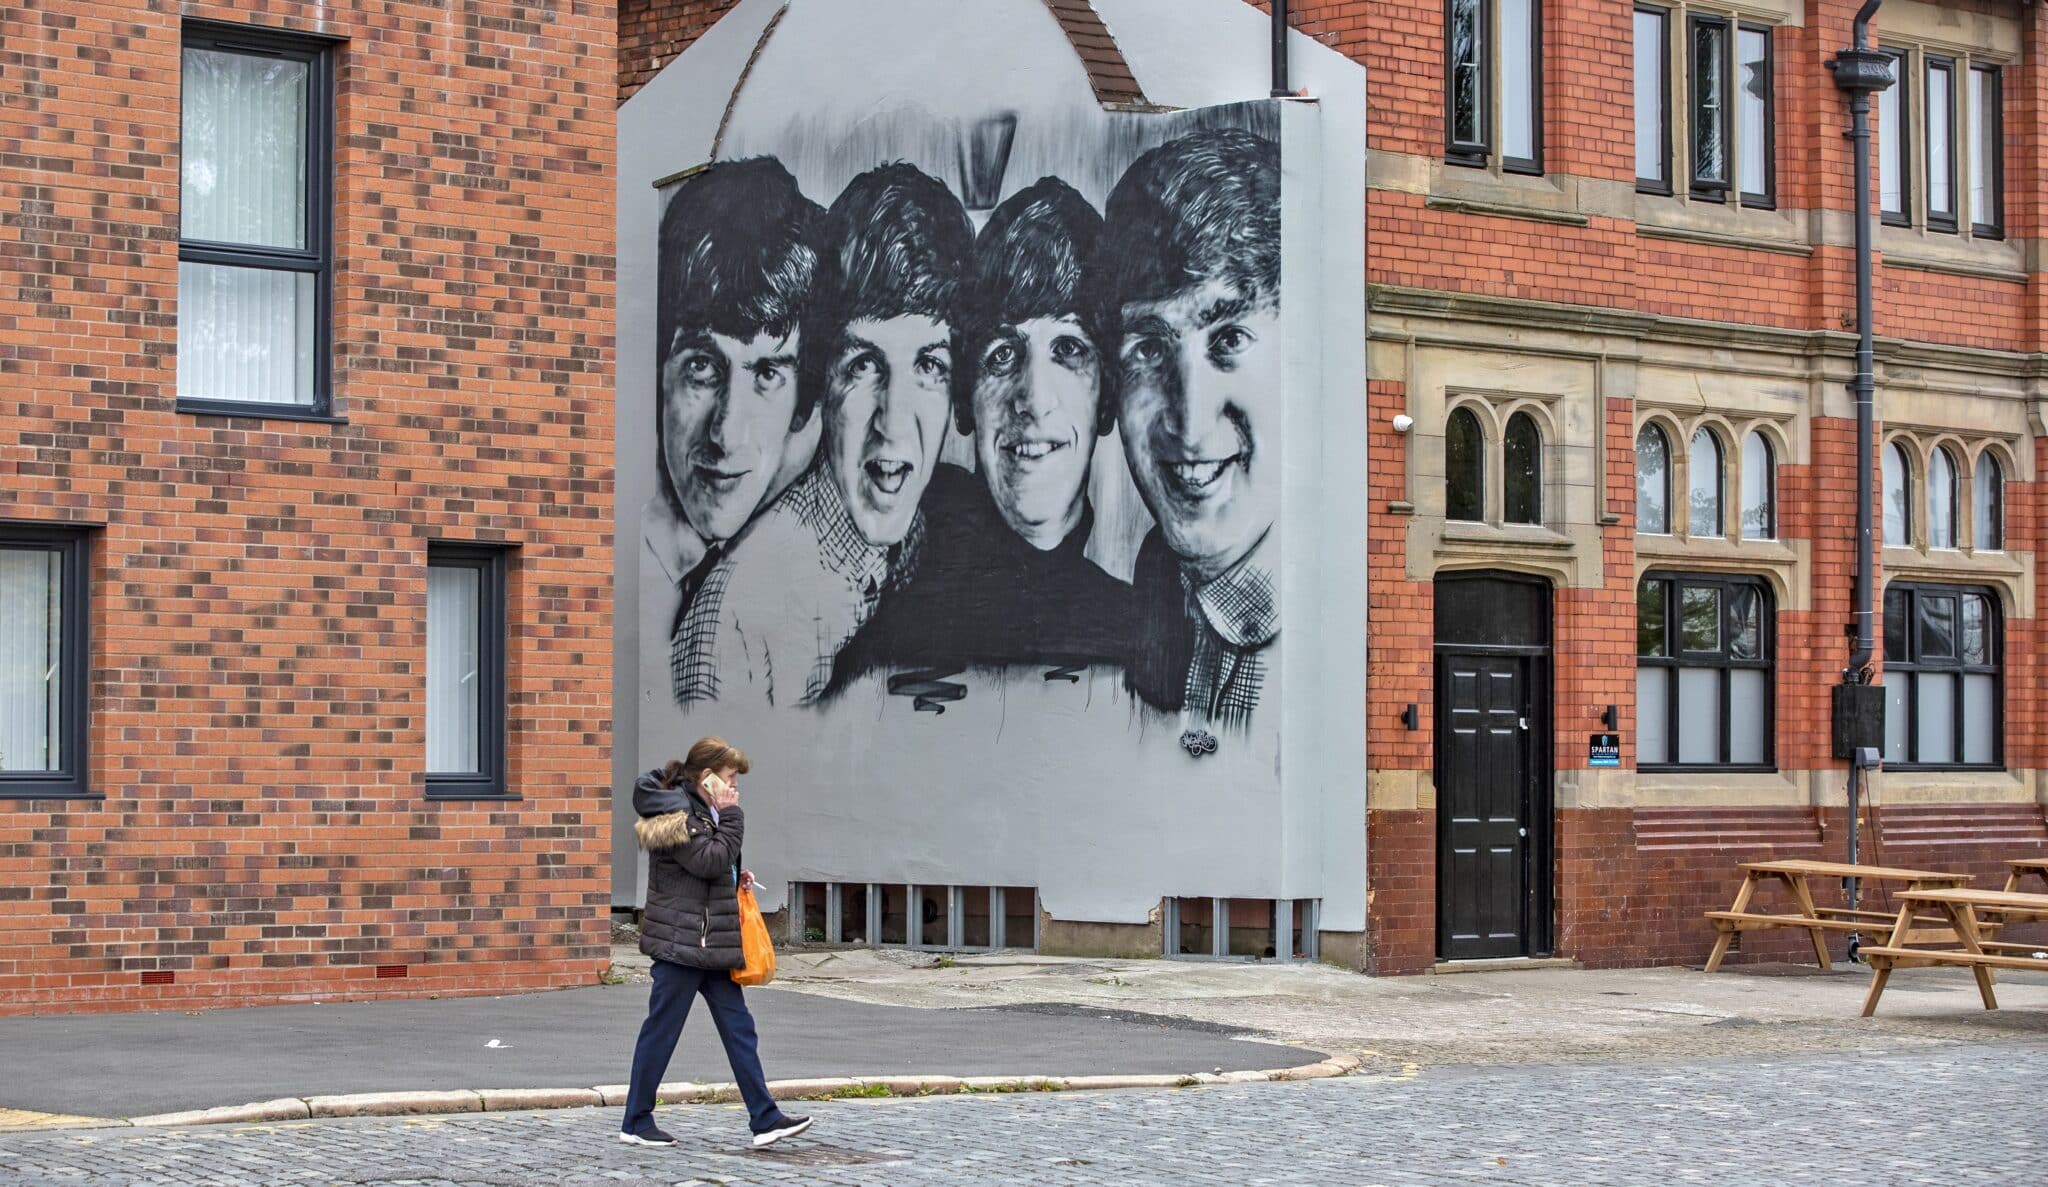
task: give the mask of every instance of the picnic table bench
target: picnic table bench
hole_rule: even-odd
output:
[[[1874,977],[1861,1014],[1872,1015],[1893,969],[1954,964],[1972,969],[1985,1009],[1997,1009],[1992,978],[1994,968],[2014,968],[2048,972],[2048,959],[2037,959],[2028,954],[2036,946],[1983,939],[1984,926],[1975,914],[1981,908],[2009,917],[2018,914],[2048,913],[2048,895],[1962,889],[1909,889],[1895,895],[1901,905],[1890,936],[1882,946],[1861,948],[1860,954],[1874,969]],[[1948,919],[1962,945],[1955,949],[1910,948],[1919,911],[1937,910]]]
[[[1803,928],[1809,933],[1820,969],[1831,969],[1825,941],[1826,931],[1881,932],[1895,920],[1891,913],[1815,906],[1808,884],[1808,878],[1856,878],[1867,881],[1904,883],[1913,890],[1958,887],[1969,881],[1968,875],[1938,871],[1791,859],[1740,863],[1744,879],[1729,910],[1705,912],[1718,934],[1704,971],[1716,972],[1737,932],[1775,928]],[[1749,910],[1759,884],[1773,881],[1783,884],[1797,907],[1797,913],[1766,913]],[[1944,921],[1935,915],[1917,921],[1938,926]],[[1940,937],[1933,935],[1918,935],[1920,943]]]
[[[2030,858],[2010,859],[2006,862],[2009,869],[2008,878],[2003,889],[2008,892],[2022,892],[2024,883],[2029,876],[2037,877],[2048,887],[2048,855]],[[2035,913],[2001,912],[2003,922],[2009,923],[2044,917]]]

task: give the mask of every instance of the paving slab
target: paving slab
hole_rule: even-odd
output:
[[[519,1089],[593,1089],[625,1080],[649,988],[644,983],[498,997],[263,1007],[220,1011],[0,1018],[0,1106],[45,1113],[126,1117],[228,1106],[283,1097],[351,1096],[363,1093]],[[919,1009],[768,989],[747,993],[759,1025],[764,1066],[771,1079],[922,1075],[1010,1077],[1208,1073],[1297,1067],[1323,1060],[1324,1052],[1246,1039],[1241,1029],[1133,1014],[975,1007]],[[664,1080],[722,1083],[732,1078],[707,1012],[695,1010]]]

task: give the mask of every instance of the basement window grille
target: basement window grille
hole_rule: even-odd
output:
[[[1164,901],[1163,953],[1170,959],[1199,960],[1273,960],[1281,963],[1318,960],[1319,900],[1278,900],[1183,897]]]
[[[966,886],[923,886],[915,884],[791,882],[787,912],[789,943],[865,944],[871,947],[901,947],[914,950],[956,951],[1037,950],[1038,902],[1035,887]]]

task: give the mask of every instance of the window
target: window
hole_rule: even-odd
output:
[[[1970,97],[1968,112],[1970,208],[1973,234],[1981,237],[2002,238],[2002,98],[2001,75],[1997,67],[1974,65],[1969,69]]]
[[[1930,458],[1928,481],[1928,543],[1931,548],[1952,549],[1957,548],[1957,469],[1952,455],[1946,447],[1936,447]]]
[[[1955,123],[1954,94],[1955,65],[1952,59],[1926,55],[1924,77],[1925,108],[1923,116],[1928,226],[1935,230],[1954,231],[1958,227],[1955,197],[1954,127]]]
[[[1752,430],[1744,439],[1742,470],[1743,501],[1741,511],[1741,538],[1763,540],[1775,538],[1774,504],[1775,500],[1775,471],[1773,451],[1761,433]]]
[[[1446,154],[1450,162],[1476,166],[1496,165],[1508,172],[1536,174],[1542,171],[1541,127],[1542,117],[1540,0],[1446,0]],[[1501,134],[1496,143],[1496,120]]]
[[[85,536],[74,531],[0,524],[0,797],[72,797],[88,795],[85,779],[87,694],[87,580]]]
[[[434,544],[429,549],[426,638],[426,776],[429,794],[459,799],[506,795],[504,762],[506,681],[505,660],[505,553],[488,547]]]
[[[186,27],[182,59],[182,86],[177,395],[179,410],[307,419],[329,416],[329,344],[331,247],[329,227],[331,98],[329,54],[323,43],[284,37],[266,30],[194,23]]]
[[[1634,75],[1636,172],[1638,189],[1665,194],[1671,193],[1669,172],[1670,150],[1670,89],[1667,65],[1669,56],[1669,14],[1663,9],[1640,7],[1634,10]]]
[[[1634,11],[1634,87],[1637,189],[1666,196],[1674,192],[1670,172],[1675,120],[1685,130],[1676,139],[1685,146],[1687,191],[1695,199],[1725,203],[1732,194],[1743,206],[1770,207],[1775,203],[1774,68],[1773,29],[1737,21],[1727,10],[1676,4],[1670,8],[1639,4]],[[1674,23],[1684,31],[1674,47]],[[1674,113],[1673,93],[1684,97]]]
[[[1878,123],[1876,142],[1880,179],[1880,208],[1883,221],[1896,225],[1911,225],[1908,147],[1910,140],[1906,114],[1911,108],[1909,94],[1911,83],[1906,50],[1886,49],[1885,53],[1890,57],[1893,85],[1877,93]]]
[[[1692,438],[1688,462],[1690,493],[1688,536],[1695,538],[1721,536],[1726,533],[1722,510],[1724,482],[1722,447],[1718,438],[1709,428],[1699,428]]]
[[[2000,762],[2000,645],[1996,596],[1986,589],[1894,583],[1886,591],[1884,601],[1886,720],[1886,765],[1996,768]]]
[[[1638,590],[1638,642],[1637,759],[1639,767],[1727,766],[1767,769],[1771,764],[1773,610],[1767,586],[1757,578],[1662,573],[1645,576]]]
[[[1909,546],[1912,542],[1910,530],[1911,488],[1911,469],[1903,446],[1895,441],[1886,446],[1882,456],[1882,543],[1893,546]]]
[[[2002,468],[1994,456],[1987,452],[1979,455],[1973,477],[1972,505],[1973,509],[1973,549],[1980,551],[1995,551],[2003,548],[2003,525],[2002,506],[2003,484]]]
[[[1475,522],[1484,521],[1485,487],[1484,468],[1485,446],[1477,415],[1469,408],[1460,407],[1451,412],[1446,425],[1446,515],[1448,519]]]
[[[1670,449],[1665,434],[1656,425],[1646,425],[1639,434],[1636,445],[1637,531],[1642,534],[1667,534],[1671,531],[1670,520],[1671,483],[1670,474]]]
[[[1541,435],[1533,419],[1527,412],[1517,412],[1509,420],[1505,434],[1503,471],[1505,520],[1510,523],[1541,524]]]

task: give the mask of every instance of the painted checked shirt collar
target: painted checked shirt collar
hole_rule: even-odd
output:
[[[1198,586],[1185,568],[1181,578],[1191,616],[1199,627],[1185,687],[1185,710],[1192,719],[1224,725],[1244,725],[1258,702],[1265,673],[1264,649],[1278,636],[1277,587],[1271,570],[1262,562],[1264,542],[1226,572]]]

